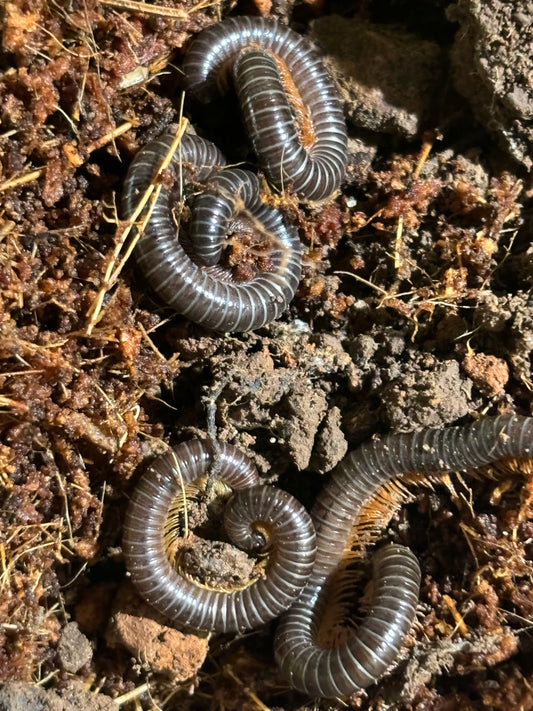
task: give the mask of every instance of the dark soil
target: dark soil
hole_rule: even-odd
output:
[[[216,435],[248,452],[266,481],[280,484],[310,506],[326,475],[348,451],[373,435],[466,422],[479,415],[513,412],[531,415],[533,330],[532,139],[531,2],[419,0],[250,0],[203,3],[168,0],[137,12],[126,0],[8,1],[0,9],[2,45],[0,52],[0,676],[0,710],[65,711],[120,708],[179,710],[342,709],[428,711],[533,709],[530,620],[533,614],[533,479],[524,472],[489,478],[450,477],[434,487],[411,487],[411,501],[382,524],[382,538],[410,544],[421,562],[423,575],[419,616],[398,667],[376,685],[344,701],[316,701],[291,692],[277,674],[272,658],[272,625],[241,638],[196,636],[175,630],[143,604],[129,585],[121,556],[121,526],[129,495],[147,463],[169,445],[196,436]],[[208,332],[171,312],[149,292],[132,259],[121,267],[119,204],[124,172],[138,149],[179,118],[182,81],[178,67],[190,36],[229,14],[271,14],[314,40],[343,91],[351,136],[349,172],[341,193],[323,205],[303,206],[290,194],[280,199],[282,209],[299,228],[305,252],[304,273],[297,296],[282,319],[255,333],[223,335]],[[184,111],[197,130],[220,146],[231,163],[252,158],[231,94],[219,106],[203,108],[187,98]],[[188,554],[193,569],[216,553],[205,580],[213,585],[250,574],[251,562],[224,542],[211,546],[201,537]],[[195,514],[204,532],[218,515],[200,509]]]

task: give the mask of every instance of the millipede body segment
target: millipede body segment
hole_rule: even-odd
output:
[[[236,168],[225,168],[214,174],[208,182],[205,189],[194,199],[194,208],[189,233],[190,240],[195,254],[205,266],[215,266],[220,260],[225,239],[230,227],[230,223],[240,206],[245,207],[261,225],[265,223],[272,229],[275,215],[279,221],[278,230],[282,229],[283,221],[281,215],[262,203],[260,197],[260,185],[258,177],[249,171]]]
[[[299,595],[309,576],[315,556],[315,533],[310,516],[299,502],[284,491],[260,484],[256,469],[247,457],[229,444],[218,443],[216,454],[220,470],[217,476],[235,491],[225,512],[225,527],[233,542],[243,547],[258,549],[258,540],[267,543],[270,551],[264,577],[260,577],[247,587],[230,592],[219,591],[195,584],[176,571],[169,562],[164,542],[165,523],[172,503],[181,494],[183,486],[207,473],[214,457],[211,446],[197,439],[178,446],[155,461],[144,475],[133,494],[124,525],[123,549],[128,569],[137,588],[150,604],[177,624],[200,630],[224,632],[235,632],[257,627],[278,616]]]
[[[262,203],[258,195],[259,185],[256,177],[247,171],[225,169],[217,176],[217,169],[225,164],[224,157],[213,144],[195,135],[185,134],[168,168],[173,177],[174,189],[163,185],[135,249],[137,261],[152,287],[168,305],[197,323],[219,331],[244,331],[256,329],[277,318],[292,299],[299,283],[301,271],[301,247],[296,228],[287,224],[279,211]],[[229,272],[214,264],[213,251],[219,258],[224,231],[238,206],[250,214],[272,245],[269,270],[259,272],[248,282],[236,282]],[[122,202],[125,217],[131,216],[154,177],[173,142],[174,132],[172,128],[141,150],[130,166],[125,183]],[[200,212],[193,219],[193,240],[201,241],[199,260],[189,256],[179,239],[177,223],[185,187],[211,180],[218,186],[216,194],[211,193],[201,199]],[[205,240],[200,230],[205,230]]]
[[[317,53],[307,40],[274,20],[250,17],[229,18],[205,30],[194,40],[185,58],[183,67],[188,89],[204,100],[210,98],[225,81],[225,74],[230,67],[248,132],[260,165],[273,185],[281,190],[288,185],[303,199],[320,200],[328,197],[339,188],[344,177],[347,159],[347,135],[342,106],[337,88]],[[290,99],[296,93],[296,99]]]
[[[414,617],[418,596],[420,572],[414,556],[402,546],[386,546],[378,553],[374,563],[374,601],[370,612],[356,631],[350,631],[347,642],[333,649],[321,648],[315,640],[318,622],[327,600],[327,584],[335,573],[345,552],[354,523],[363,504],[368,501],[383,484],[402,474],[417,472],[433,475],[450,471],[468,471],[509,459],[533,457],[533,418],[514,416],[500,416],[493,418],[487,417],[468,426],[431,430],[389,436],[362,446],[342,461],[319,496],[312,512],[317,535],[317,557],[309,582],[298,600],[282,618],[275,639],[275,655],[281,671],[294,687],[313,696],[331,697],[347,695],[376,681],[396,658]]]

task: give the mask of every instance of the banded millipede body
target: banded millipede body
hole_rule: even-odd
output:
[[[333,649],[322,648],[316,643],[315,636],[321,612],[327,602],[324,593],[344,554],[355,519],[362,506],[386,482],[401,474],[417,472],[429,474],[475,469],[508,459],[533,457],[533,418],[514,416],[487,417],[468,426],[393,435],[364,445],[343,460],[318,498],[312,513],[317,533],[317,556],[310,580],[299,599],[282,618],[275,640],[275,653],[280,669],[293,686],[311,695],[329,697],[346,695],[374,683],[395,659],[414,618],[420,578],[418,564],[408,550],[400,546],[384,547],[374,562],[374,605],[356,632],[350,631],[347,642]]]
[[[281,214],[277,210],[261,203],[256,191],[258,185],[256,177],[246,171],[225,171],[226,185],[239,184],[243,207],[261,227],[261,231],[272,243],[269,271],[260,272],[248,282],[235,282],[229,273],[218,266],[200,266],[192,260],[179,242],[175,213],[173,209],[172,191],[164,184],[135,250],[137,260],[152,287],[167,304],[193,321],[218,331],[244,331],[256,329],[277,318],[292,299],[299,282],[301,271],[301,247],[296,228],[286,224]],[[184,188],[191,183],[208,181],[226,160],[213,144],[197,136],[184,134],[178,151],[173,156],[169,169],[179,187],[177,208]],[[157,139],[142,149],[130,166],[125,183],[122,202],[126,218],[132,214],[173,143],[174,131],[172,127]],[[212,223],[220,219],[220,203],[225,197],[220,193],[217,200],[212,200],[212,209],[204,204],[201,221]],[[233,209],[236,201],[233,197],[227,201],[226,217]],[[220,225],[213,228],[220,236]]]
[[[338,189],[344,177],[347,159],[347,137],[342,105],[335,85],[318,55],[309,42],[290,29],[272,20],[248,17],[229,18],[205,30],[194,40],[185,58],[184,67],[188,89],[204,99],[209,98],[224,79],[223,73],[231,66],[245,124],[260,164],[271,182],[280,190],[290,184],[299,197],[310,200],[322,200]],[[297,95],[298,107],[288,99],[295,91]]]
[[[260,216],[265,213],[263,220],[273,219],[273,211],[260,201],[260,185],[257,176],[248,171],[236,168],[222,170],[211,177],[205,191],[195,198],[189,236],[195,253],[206,266],[212,266],[218,264],[222,252],[224,240],[229,228],[231,218],[237,212],[239,205],[246,205],[247,209],[260,221]],[[280,222],[282,222],[281,214],[277,213]]]
[[[260,577],[247,587],[230,592],[215,590],[197,585],[179,574],[170,564],[164,544],[163,532],[171,504],[182,491],[182,486],[202,476],[208,471],[213,459],[210,445],[197,440],[178,446],[155,461],[147,471],[134,492],[125,519],[123,546],[127,567],[137,588],[151,605],[177,623],[199,630],[233,632],[256,627],[277,616],[298,596],[309,576],[315,556],[315,534],[310,516],[292,496],[281,490],[259,484],[259,477],[250,459],[230,445],[220,442],[216,448],[220,471],[217,476],[235,491],[226,508],[225,521],[226,530],[237,545],[258,549],[257,524],[262,537],[266,537],[270,552],[264,577]]]

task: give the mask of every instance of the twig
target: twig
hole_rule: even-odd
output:
[[[390,293],[383,288],[356,274],[351,272],[343,271],[335,271],[334,274],[337,275],[342,275],[351,277],[370,287],[386,297],[386,298],[390,297]]]
[[[416,179],[418,178],[425,163],[433,147],[434,143],[434,135],[429,139],[427,138],[423,141],[420,153],[418,159],[417,164],[413,173],[413,178]]]
[[[175,18],[176,19],[187,19],[193,13],[197,11],[217,4],[216,0],[215,1],[207,0],[199,3],[195,6],[186,11],[175,8],[149,4],[138,0],[100,0],[101,4],[144,13]]]
[[[45,167],[41,167],[30,172],[17,177],[11,178],[1,183],[0,184],[0,192],[25,183],[31,182],[35,180],[41,176],[45,171]]]
[[[149,691],[149,683],[145,683],[129,691],[114,699],[115,704],[119,707],[136,699],[140,696]]]
[[[130,257],[137,242],[142,235],[161,190],[161,185],[157,185],[158,179],[162,172],[167,169],[179,145],[188,123],[187,119],[182,118],[176,135],[165,157],[153,177],[147,189],[140,200],[133,214],[123,224],[119,223],[119,236],[108,264],[102,285],[88,313],[88,323],[86,329],[86,335],[90,336],[99,319],[102,306],[106,294],[116,281],[123,268]],[[119,262],[123,248],[133,228],[136,228],[136,233],[126,249]],[[148,203],[150,203],[141,223],[136,225],[136,221]]]
[[[399,216],[397,225],[395,241],[394,248],[394,266],[397,271],[400,268],[402,259],[401,254],[401,250],[403,230],[403,217]]]
[[[251,700],[255,707],[261,711],[271,711],[270,707],[266,706],[259,698],[256,693],[237,676],[233,671],[229,665],[225,665],[223,669],[224,673],[228,675],[242,690],[245,695]]]
[[[84,152],[88,155],[94,151],[103,147],[108,143],[112,141],[117,137],[125,133],[131,129],[134,125],[131,121],[127,121],[120,125],[86,146]],[[84,159],[79,153],[74,143],[68,143],[63,146],[63,150],[69,161],[74,167],[82,166]]]

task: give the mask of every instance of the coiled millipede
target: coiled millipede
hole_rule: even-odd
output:
[[[277,318],[292,299],[299,282],[301,270],[301,246],[296,229],[286,223],[279,211],[262,203],[259,197],[259,182],[249,171],[225,169],[217,173],[217,169],[225,164],[224,157],[213,144],[195,135],[183,134],[179,149],[173,156],[169,167],[174,183],[174,190],[163,184],[135,250],[137,261],[152,287],[168,305],[197,323],[218,331],[244,331],[256,329]],[[222,239],[230,218],[240,205],[253,217],[254,225],[271,244],[268,271],[260,271],[249,282],[234,281],[230,272],[209,261],[209,265],[196,263],[180,243],[174,208],[173,191],[178,193],[178,205],[186,187],[199,182],[207,183],[213,179],[212,189],[201,203],[198,215],[193,218],[192,237],[198,244],[198,231],[205,230],[203,253],[215,250],[220,253]],[[131,164],[125,182],[122,201],[125,218],[133,214],[142,196],[153,179],[173,143],[175,130],[171,127],[157,139],[142,149]]]
[[[123,545],[126,562],[134,583],[149,603],[176,623],[199,630],[233,632],[254,628],[276,617],[296,599],[308,579],[315,556],[315,535],[310,516],[299,502],[284,491],[260,484],[259,477],[253,463],[233,446],[220,442],[215,450],[219,468],[218,478],[235,491],[225,510],[225,528],[232,541],[244,548],[257,551],[267,543],[270,552],[264,576],[247,587],[229,592],[203,587],[189,580],[174,569],[169,561],[164,540],[165,523],[172,503],[182,493],[182,487],[206,474],[213,462],[214,454],[210,445],[197,439],[178,446],[155,461],[148,469],[134,491],[125,520]]]
[[[225,82],[225,73],[231,70],[248,134],[261,167],[273,185],[281,190],[290,185],[299,197],[308,200],[320,200],[328,197],[338,189],[344,177],[347,160],[347,136],[342,104],[336,86],[317,53],[307,40],[274,20],[250,17],[229,18],[205,30],[194,40],[185,58],[183,67],[188,89],[203,99],[211,98],[218,87]]]

